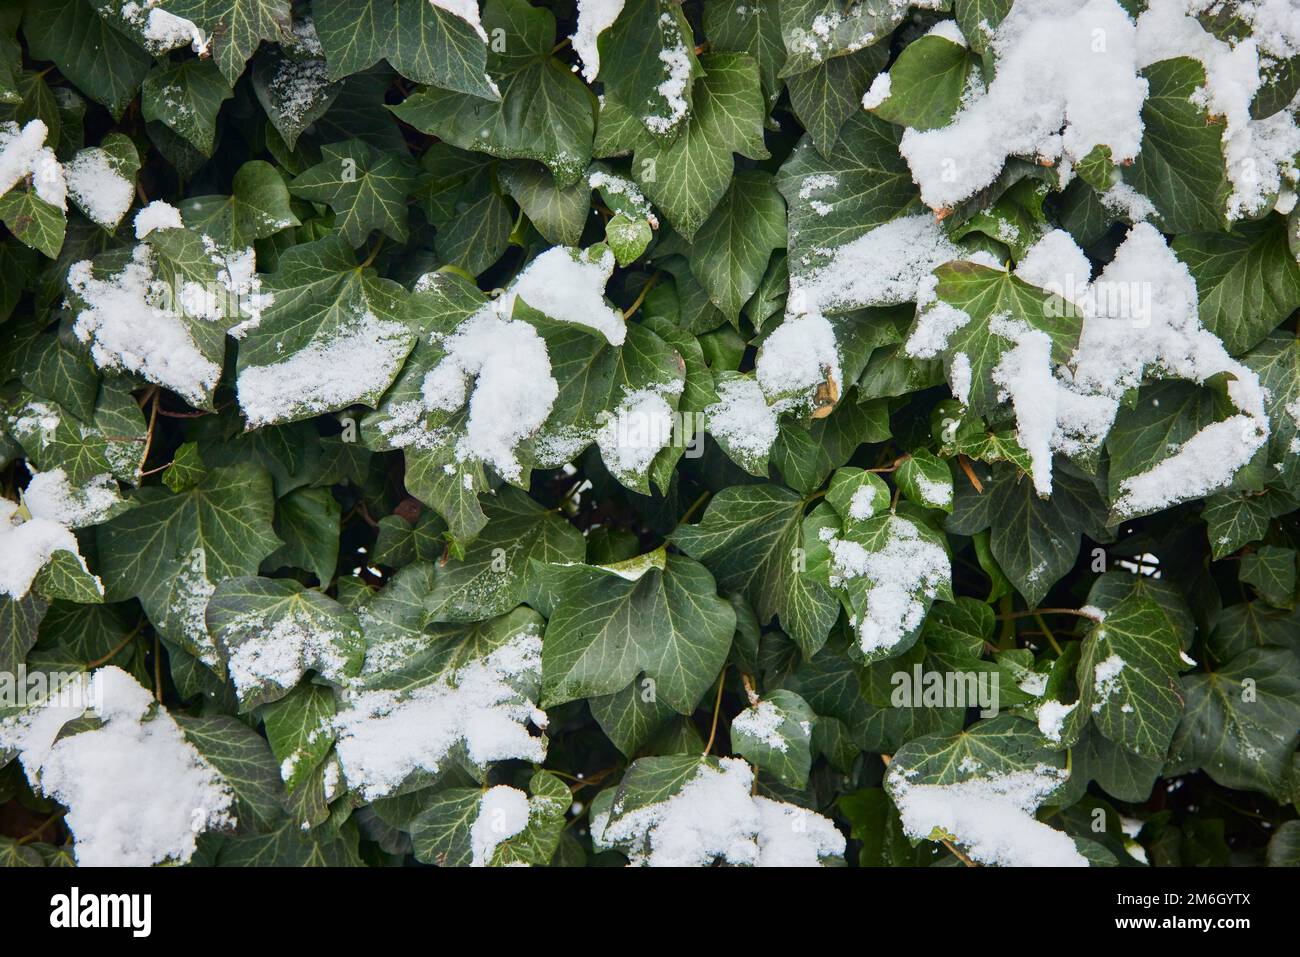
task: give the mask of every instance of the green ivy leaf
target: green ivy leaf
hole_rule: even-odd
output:
[[[295,582],[244,576],[220,581],[208,602],[205,615],[207,630],[221,650],[226,669],[235,684],[243,712],[278,699],[292,690],[308,669],[339,685],[359,673],[364,653],[363,635],[354,614],[320,592],[306,589]]]
[[[217,648],[203,618],[208,599],[222,579],[256,574],[259,563],[281,543],[271,532],[273,504],[269,474],[254,466],[244,464],[210,471],[198,485],[178,495],[153,485],[139,490],[130,497],[135,507],[97,529],[99,564],[109,602],[137,597],[157,630],[214,669],[219,667]]]
[[[146,120],[162,122],[206,157],[212,155],[216,136],[217,116],[223,102],[233,96],[233,91],[211,60],[191,59],[174,64],[156,67],[144,81],[142,95],[142,114]]]
[[[1300,730],[1300,681],[1295,674],[1295,658],[1291,651],[1261,648],[1243,651],[1216,671],[1198,672],[1182,679],[1186,710],[1172,742],[1170,764],[1166,773],[1179,774],[1181,769],[1200,767],[1215,781],[1227,787],[1259,790],[1283,801],[1290,792],[1291,759]]]
[[[322,161],[295,178],[288,188],[293,195],[328,205],[335,212],[335,225],[354,248],[362,245],[376,228],[398,242],[404,242],[407,234],[406,201],[414,186],[414,166],[407,157],[381,154],[359,139],[322,147]]]
[[[486,71],[487,47],[485,38],[462,18],[424,0],[338,0],[314,11],[316,26],[332,81],[363,71],[384,59],[410,80],[489,99],[498,95]]]
[[[934,129],[948,124],[959,109],[973,63],[966,47],[940,35],[926,35],[908,45],[890,68],[888,94],[870,111],[882,118],[901,126],[922,130]]]
[[[811,657],[824,643],[838,613],[835,599],[824,586],[801,573],[801,531],[803,500],[794,493],[773,484],[724,488],[710,501],[701,524],[678,526],[670,540],[712,570],[721,588],[746,595],[764,624],[779,616],[783,628],[792,636],[806,657]]]
[[[407,293],[395,281],[380,277],[366,264],[358,265],[348,240],[334,232],[322,239],[292,248],[281,257],[278,270],[266,278],[262,287],[273,296],[258,325],[248,332],[240,346],[237,370],[240,407],[251,424],[264,425],[289,422],[359,403],[374,405],[392,382],[414,342],[415,323],[406,312]],[[341,362],[322,368],[320,357],[335,355]]]
[[[1206,86],[1205,71],[1200,62],[1184,56],[1155,63],[1141,72],[1150,86],[1141,116],[1144,127],[1142,149],[1132,167],[1124,171],[1124,181],[1152,201],[1159,215],[1159,223],[1165,231],[1217,230],[1226,227],[1226,205],[1230,190],[1221,149],[1223,118],[1211,118],[1194,99],[1195,91]]]
[[[725,661],[736,622],[731,605],[716,595],[712,577],[702,565],[682,556],[658,554],[636,578],[633,573],[602,572],[577,593],[564,597],[550,616],[543,652],[543,707],[548,707],[586,696],[610,694],[628,686],[642,671],[653,681],[662,700],[680,714],[691,714]]]
[[[772,775],[791,788],[806,787],[812,757],[810,747],[816,715],[804,700],[791,691],[776,690],[733,718],[731,728],[732,749],[755,766]]]
[[[245,65],[262,41],[274,41],[290,28],[290,6],[287,0],[166,0],[162,7],[175,15],[192,21],[204,30],[206,35],[212,38],[212,57],[229,85],[233,86],[244,71]]]
[[[1238,224],[1231,232],[1193,233],[1177,236],[1172,247],[1181,260],[1186,263],[1196,283],[1200,304],[1199,313],[1203,325],[1220,338],[1230,353],[1239,355],[1255,346],[1300,305],[1300,266],[1287,248],[1285,221],[1282,217],[1271,215],[1259,221]]]
[[[573,184],[589,164],[594,126],[594,105],[591,95],[563,63],[551,55],[555,32],[554,17],[548,10],[532,7],[523,0],[491,0],[484,14],[487,28],[504,31],[506,50],[523,50],[504,57],[495,63],[494,73],[502,90],[499,100],[429,85],[392,108],[399,119],[460,148],[481,151],[505,159],[528,158],[546,163],[560,188]]]

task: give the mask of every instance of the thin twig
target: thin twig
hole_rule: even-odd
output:
[[[635,300],[624,314],[624,320],[630,319],[640,307],[645,299],[648,293],[658,281],[661,274],[660,272],[655,272],[648,281],[644,284]]]
[[[1061,647],[1057,642],[1052,632],[1042,617],[1041,612],[1035,610],[1033,617],[1051,646],[1056,652],[1058,656],[1063,654]]]
[[[28,844],[34,840],[51,825],[55,823],[59,820],[67,813],[65,809],[60,809],[51,815],[35,829],[18,839],[17,843],[20,845]]]
[[[725,664],[719,679],[712,720],[710,735],[703,753],[705,757],[710,753],[716,736],[720,711],[721,701],[726,669]]]
[[[1086,609],[1058,608],[1037,608],[1020,611],[1006,612],[994,616],[999,620],[1005,620],[1029,617],[1037,618],[1042,614],[1065,615],[1085,618],[1095,621],[1103,620],[1093,611]]]

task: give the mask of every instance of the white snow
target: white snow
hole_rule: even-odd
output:
[[[754,706],[743,711],[732,720],[731,728],[733,733],[741,733],[762,743],[770,749],[784,753],[788,751],[790,745],[780,730],[786,716],[770,701],[760,701]]]
[[[156,229],[183,228],[182,218],[178,209],[162,200],[155,200],[139,211],[135,217],[134,224],[136,240],[143,239]]]
[[[626,325],[621,311],[607,304],[602,295],[616,264],[613,252],[605,248],[598,257],[573,247],[555,246],[538,255],[520,274],[499,300],[498,312],[504,318],[511,318],[516,297],[553,320],[585,326],[601,333],[611,345],[621,345],[626,337]]]
[[[862,521],[872,516],[875,512],[875,500],[878,493],[874,485],[865,484],[854,490],[849,503],[849,517],[855,521]]]
[[[28,177],[38,198],[61,211],[66,209],[67,185],[63,169],[51,148],[44,144],[49,130],[40,119],[29,120],[21,129],[11,120],[0,124],[0,197],[6,193],[21,181]]]
[[[743,459],[757,460],[766,456],[777,438],[779,429],[776,410],[769,405],[758,382],[749,376],[739,376],[721,381],[716,388],[720,401],[706,408],[705,415],[709,432],[726,443],[732,452]]]
[[[263,365],[246,367],[238,374],[237,389],[239,403],[251,427],[343,407],[359,400],[362,396],[381,390],[393,379],[410,349],[410,332],[401,322],[379,318],[368,310],[352,318],[333,332],[313,341],[284,360]]]
[[[892,768],[887,779],[906,834],[913,839],[933,839],[944,835],[965,848],[971,859],[989,866],[1089,866],[1068,835],[1036,820],[1032,815],[1067,776],[1065,772],[1042,764],[1032,770],[992,774],[945,785],[912,784],[906,773]]]
[[[133,182],[116,170],[107,151],[95,147],[80,150],[66,167],[67,186],[69,195],[91,220],[105,229],[114,230],[131,206],[135,193]]]
[[[667,134],[676,128],[685,118],[690,107],[685,97],[691,78],[691,52],[673,16],[665,11],[658,20],[665,44],[659,51],[658,58],[665,68],[664,78],[655,89],[667,106],[667,113],[650,113],[643,116],[642,121],[646,128],[657,134]]]
[[[890,96],[892,84],[889,72],[881,72],[876,76],[868,90],[864,93],[861,103],[863,108],[867,110],[873,110],[881,105]]]
[[[1226,120],[1222,138],[1226,170],[1233,187],[1226,212],[1231,220],[1262,212],[1284,183],[1294,184],[1296,177],[1295,156],[1300,150],[1300,130],[1290,108],[1262,120],[1251,120],[1249,106],[1262,82],[1265,68],[1300,51],[1300,12],[1287,0],[1260,0],[1235,5],[1235,13],[1252,27],[1252,35],[1232,45],[1205,30],[1195,16],[1212,6],[1204,0],[1152,0],[1137,21],[1139,67],[1183,55],[1199,60],[1206,69],[1206,85],[1194,99],[1212,115]]]
[[[484,657],[471,660],[450,674],[406,691],[374,690],[356,693],[334,719],[337,752],[348,784],[369,801],[392,793],[417,771],[438,773],[454,747],[463,743],[470,760],[477,766],[513,758],[537,762],[545,760],[545,738],[529,734],[528,723],[544,728],[546,715],[511,685],[512,680],[540,680],[542,638],[533,630],[522,631]]]
[[[597,432],[596,439],[603,460],[613,475],[620,478],[641,475],[648,469],[658,452],[671,442],[675,419],[674,410],[660,392],[653,389],[641,389],[627,395],[614,413]]]
[[[55,522],[40,519],[16,520],[17,504],[7,500],[0,500],[0,593],[18,600],[26,596],[37,574],[49,561],[55,551],[67,551],[81,559],[76,540],[69,529]]]
[[[28,466],[33,475],[23,494],[23,502],[32,516],[56,522],[70,528],[82,528],[103,522],[111,510],[122,501],[116,482],[108,472],[98,475],[81,487],[72,486],[64,469],[60,467],[39,474]]]
[[[76,507],[61,499],[56,478],[38,488],[35,505],[23,508],[8,499],[0,498],[0,594],[19,600],[27,595],[36,576],[58,551],[66,551],[75,557],[83,570],[90,573],[80,552],[77,540],[68,526],[62,522],[66,507]],[[92,576],[101,593],[103,588],[97,577]],[[40,508],[50,508],[50,514],[40,514]]]
[[[592,820],[593,839],[599,846],[617,846],[627,853],[632,866],[703,867],[718,862],[744,866],[818,866],[824,858],[843,854],[845,838],[826,817],[796,806],[752,795],[753,771],[744,760],[723,757],[716,769],[703,761],[694,777],[669,799],[624,812],[616,802],[608,819]]]
[[[612,253],[604,249],[599,255],[566,247],[553,247],[536,258],[496,300],[488,302],[439,343],[446,355],[423,378],[421,403],[408,403],[392,410],[392,419],[380,427],[395,445],[428,445],[444,441],[446,436],[423,428],[417,423],[426,411],[452,412],[469,402],[469,414],[465,432],[456,442],[457,459],[489,463],[502,477],[515,482],[523,471],[514,451],[520,442],[536,433],[549,416],[560,389],[553,378],[546,343],[531,324],[511,318],[517,298],[554,321],[583,326],[598,333],[613,346],[622,344],[627,333],[622,313],[605,302],[602,291],[616,263]],[[648,452],[648,438],[625,449],[631,460],[639,460]],[[652,400],[641,398],[640,411],[661,422]],[[579,450],[593,436],[585,434],[576,443]],[[436,275],[426,282],[440,282]]]
[[[457,443],[457,457],[490,463],[506,480],[517,480],[523,470],[513,451],[520,441],[534,433],[548,417],[559,390],[553,377],[545,341],[530,324],[501,317],[493,303],[489,303],[443,341],[445,356],[424,378],[422,389],[424,407],[431,410],[455,411],[469,399],[469,413],[466,430]],[[470,379],[474,380],[470,395]]]
[[[525,792],[513,787],[498,785],[486,790],[480,800],[478,814],[470,829],[470,841],[472,849],[472,866],[479,867],[488,866],[499,844],[522,832],[528,824],[530,812],[528,797]]]
[[[1094,671],[1094,691],[1097,697],[1092,706],[1092,711],[1097,714],[1119,688],[1119,675],[1126,666],[1126,662],[1118,654],[1113,654],[1104,660],[1096,664]]]
[[[930,131],[906,130],[899,146],[928,205],[935,209],[950,208],[996,180],[1008,156],[1021,156],[1054,163],[1073,163],[1085,157],[1096,145],[1108,145],[1116,163],[1137,157],[1143,130],[1140,112],[1148,87],[1138,75],[1137,29],[1117,0],[1017,0],[990,41],[996,57],[996,75],[984,94],[963,107],[950,125]]]
[[[778,405],[778,411],[812,402],[814,390],[828,378],[843,388],[839,356],[833,328],[827,319],[819,314],[813,313],[792,318],[788,316],[764,341],[758,352],[755,368],[757,380],[769,402]]]
[[[588,83],[595,82],[600,69],[600,60],[597,42],[600,34],[614,24],[624,6],[624,0],[578,0],[577,30],[571,36],[572,46],[582,63],[582,76]]]
[[[133,256],[120,273],[105,279],[94,277],[90,260],[74,263],[68,274],[68,287],[85,302],[72,328],[81,341],[90,344],[92,357],[98,367],[135,372],[195,403],[200,403],[220,378],[220,367],[201,353],[184,324],[166,284],[157,277],[154,255],[147,243],[136,246]]]
[[[27,176],[32,175],[45,156],[47,149],[45,142],[48,135],[48,128],[40,119],[29,120],[21,129],[11,120],[0,124],[0,196],[5,194]]]
[[[1017,417],[1017,439],[1030,455],[1035,489],[1042,495],[1050,494],[1052,454],[1078,455],[1097,449],[1110,431],[1125,393],[1141,384],[1145,376],[1180,378],[1200,384],[1222,372],[1228,376],[1227,393],[1238,413],[1206,427],[1149,470],[1123,480],[1116,508],[1123,515],[1145,513],[1207,494],[1227,484],[1267,438],[1268,427],[1258,375],[1229,356],[1220,340],[1200,324],[1196,283],[1155,228],[1144,223],[1132,227],[1109,265],[1090,283],[1086,260],[1064,231],[1051,232],[1032,248],[1017,272],[1060,297],[1058,305],[1082,318],[1081,341],[1066,367],[1057,367],[1047,334],[1005,316],[990,316],[989,330],[1011,344],[991,374],[1002,399],[1010,401]],[[964,312],[922,296],[923,310],[905,348],[912,355],[931,358],[945,347],[950,334],[970,319]],[[955,394],[969,388],[966,378],[950,373]]]
[[[123,19],[140,30],[147,50],[154,55],[162,54],[188,44],[194,52],[202,56],[207,54],[210,40],[194,23],[160,8],[163,0],[130,0],[119,9]]]
[[[916,526],[907,519],[895,515],[889,517],[885,543],[873,552],[854,540],[830,536],[826,542],[832,557],[830,584],[837,588],[852,579],[865,579],[867,583],[864,611],[856,624],[859,646],[864,653],[891,648],[919,626],[924,618],[926,606],[922,599],[932,599],[941,585],[951,578],[950,562],[944,549],[921,536]]]
[[[965,258],[965,253],[950,241],[932,215],[923,213],[899,218],[876,227],[857,239],[831,250],[818,250],[820,264],[807,273],[792,272],[789,311],[832,314],[868,306],[892,305],[916,300],[919,283],[936,267],[951,260]]]
[[[489,40],[482,26],[478,0],[429,0],[431,5],[449,12],[467,22],[478,34],[485,43]]]
[[[257,613],[241,615],[227,623],[214,637],[228,648],[228,672],[241,698],[247,694],[271,686],[287,690],[295,686],[308,669],[314,669],[332,681],[343,682],[347,657],[345,649],[349,636],[343,629],[329,626],[320,615],[309,614],[301,605],[295,605],[289,613],[268,619]],[[232,643],[236,636],[243,640]]]
[[[82,866],[149,866],[165,862],[187,863],[195,851],[197,836],[206,830],[233,826],[231,790],[210,763],[187,741],[176,722],[130,674],[109,665],[92,674],[90,695],[103,726],[54,740],[65,721],[77,715],[55,705],[43,716],[41,711],[0,726],[0,747],[17,747],[32,787],[69,808],[65,820],[74,837],[77,862]]]
[[[1060,742],[1065,720],[1077,707],[1078,701],[1067,705],[1055,700],[1048,700],[1041,703],[1036,710],[1036,717],[1039,730],[1045,737],[1054,742]]]
[[[939,508],[945,507],[951,503],[954,491],[951,479],[947,480],[933,481],[919,470],[913,474],[924,505]]]

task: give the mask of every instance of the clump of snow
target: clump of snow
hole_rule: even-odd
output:
[[[135,194],[134,183],[117,170],[109,154],[103,149],[93,147],[80,150],[66,167],[67,188],[70,196],[92,221],[108,230],[114,230],[130,208]]]
[[[1041,733],[1048,739],[1054,742],[1060,742],[1065,720],[1077,707],[1078,701],[1067,705],[1055,700],[1048,700],[1041,703],[1036,710],[1037,725]]]
[[[1180,378],[1199,383],[1225,372],[1230,380],[1225,388],[1238,413],[1208,426],[1146,472],[1124,479],[1115,509],[1122,515],[1144,514],[1225,487],[1268,437],[1268,424],[1258,375],[1229,356],[1220,340],[1200,324],[1195,281],[1153,225],[1141,223],[1133,227],[1108,266],[1091,282],[1085,257],[1064,231],[1049,232],[1030,250],[1017,271],[1021,278],[1041,282],[1059,307],[1083,319],[1079,345],[1066,366],[1056,365],[1047,334],[1009,316],[990,316],[989,331],[1011,344],[991,373],[1001,399],[1010,401],[1017,417],[1017,440],[1030,456],[1035,487],[1041,496],[1051,493],[1052,453],[1081,454],[1097,449],[1111,429],[1125,393],[1141,384],[1145,375]],[[932,358],[945,349],[952,333],[971,320],[966,313],[934,298],[932,288],[923,284],[917,323],[904,349],[918,358]],[[958,373],[956,360],[949,375],[956,395],[963,399],[969,388],[969,363]]]
[[[925,615],[925,599],[933,599],[942,583],[950,580],[951,570],[949,559],[943,548],[923,537],[911,521],[896,515],[889,517],[885,544],[876,550],[869,550],[857,541],[830,536],[825,539],[832,558],[830,584],[837,588],[852,579],[866,579],[865,608],[856,624],[859,646],[864,653],[891,648],[920,625]]]
[[[1085,290],[1091,279],[1091,263],[1066,230],[1054,229],[1044,234],[1026,253],[1017,264],[1014,274],[1026,282],[1070,298],[1071,290]]]
[[[716,389],[720,401],[706,408],[705,415],[709,432],[726,443],[733,453],[743,458],[760,459],[768,454],[778,435],[779,428],[776,410],[769,405],[757,380],[747,376],[739,376],[719,382]]]
[[[224,624],[216,636],[228,648],[228,672],[241,698],[250,693],[271,686],[286,690],[294,687],[308,669],[313,669],[332,680],[342,681],[348,661],[347,645],[351,636],[342,628],[330,626],[320,615],[309,614],[302,606],[296,604],[290,613],[267,620],[257,613],[241,615]]]
[[[603,298],[604,290],[616,264],[614,253],[605,247],[599,255],[569,247],[555,246],[538,255],[520,274],[499,300],[498,313],[507,319],[512,314],[516,297],[553,320],[586,326],[602,333],[611,345],[621,345],[626,337],[626,325],[621,311],[608,305]]]
[[[139,211],[134,219],[135,236],[137,240],[143,239],[153,231],[159,229],[182,228],[183,224],[182,217],[178,209],[162,200],[155,200]]]
[[[310,413],[318,413],[350,404],[363,395],[381,390],[392,380],[410,349],[411,335],[404,323],[380,318],[367,310],[353,317],[332,333],[315,341],[283,360],[260,366],[249,366],[240,371],[237,382],[238,398],[250,428]]]
[[[816,389],[828,379],[842,387],[842,374],[834,331],[829,321],[823,315],[813,313],[786,318],[764,341],[757,355],[755,370],[757,380],[769,402],[778,406],[778,411],[811,403]]]
[[[497,785],[485,791],[479,803],[478,814],[470,829],[470,841],[472,849],[472,866],[479,867],[487,866],[501,843],[522,832],[528,824],[530,812],[528,797],[524,791],[509,786]]]
[[[890,96],[892,84],[889,72],[882,72],[876,76],[871,85],[862,97],[861,105],[866,110],[873,110],[880,106]]]
[[[946,349],[951,336],[971,321],[969,314],[937,297],[937,278],[933,273],[919,281],[917,289],[917,315],[914,328],[904,345],[906,354],[915,358],[933,359]],[[965,365],[969,373],[969,357]]]
[[[949,372],[950,385],[955,398],[964,405],[968,403],[971,384],[972,371],[968,354],[964,353],[957,353],[953,358]]]
[[[666,113],[654,112],[643,115],[642,120],[646,128],[657,134],[667,134],[676,128],[685,118],[690,107],[685,97],[690,83],[692,70],[691,51],[672,14],[665,12],[660,15],[659,24],[665,45],[659,50],[658,58],[664,65],[664,78],[655,89],[668,109]]]
[[[0,726],[0,746],[18,749],[31,786],[68,808],[66,822],[74,837],[76,858],[80,866],[149,866],[165,862],[186,863],[194,854],[197,836],[206,830],[233,826],[233,792],[211,764],[187,741],[176,722],[130,674],[110,665],[92,675],[90,696],[102,725],[54,741],[65,721],[77,716],[54,702],[44,716],[42,709]]]
[[[41,200],[61,210],[66,208],[66,182],[64,172],[52,149],[45,145],[49,130],[40,119],[29,120],[21,129],[12,120],[0,124],[0,197],[6,193],[21,181],[30,176],[32,185]]]
[[[761,701],[752,707],[740,713],[733,719],[731,727],[733,733],[741,733],[762,743],[773,750],[784,753],[788,751],[790,745],[780,731],[786,716],[770,701]]]
[[[1046,691],[1050,676],[1045,672],[1027,671],[1018,683],[1017,687],[1022,691],[1035,697],[1040,696]]]
[[[641,389],[627,395],[614,413],[597,432],[596,440],[605,464],[616,477],[639,475],[648,469],[658,452],[671,442],[675,419],[674,411],[660,391],[653,389]],[[674,382],[676,386],[680,389],[682,383]]]
[[[467,22],[478,34],[482,40],[486,43],[488,39],[486,32],[482,26],[478,0],[429,0],[431,5],[449,12]]]
[[[600,34],[614,24],[624,6],[624,0],[578,0],[577,28],[571,36],[572,45],[582,64],[582,76],[588,83],[595,82],[600,69],[600,60],[597,40]]]
[[[843,854],[845,839],[829,820],[813,811],[752,795],[753,771],[744,760],[723,757],[716,768],[703,761],[694,777],[668,799],[624,812],[616,801],[608,818],[593,819],[593,839],[601,846],[617,846],[626,852],[633,866],[702,867],[718,862],[735,865],[767,867],[818,866],[824,858]]]
[[[990,44],[996,58],[996,75],[983,95],[964,106],[950,125],[930,131],[906,130],[899,145],[927,204],[935,209],[950,208],[996,180],[1008,156],[1022,156],[1046,162],[1077,162],[1099,145],[1108,146],[1116,163],[1136,158],[1144,130],[1140,115],[1148,84],[1138,76],[1137,29],[1117,0],[1018,0],[995,30]]]
[[[1034,769],[976,777],[948,785],[913,784],[905,771],[891,769],[888,778],[891,795],[898,808],[904,832],[913,839],[934,839],[942,835],[964,847],[973,860],[989,866],[1061,866],[1084,867],[1089,865],[1068,835],[1034,819],[1033,814],[1067,777],[1067,772],[1041,764]]]
[[[549,416],[560,389],[552,375],[547,344],[531,324],[512,318],[517,298],[554,321],[583,326],[599,333],[612,345],[622,345],[627,329],[621,312],[605,303],[602,293],[616,262],[607,248],[598,253],[555,246],[536,258],[498,299],[485,304],[439,343],[445,354],[423,379],[421,402],[395,407],[381,429],[395,445],[427,445],[444,441],[446,436],[423,429],[418,423],[426,411],[453,412],[469,401],[469,415],[464,434],[457,441],[456,458],[487,463],[506,479],[514,482],[523,472],[514,450],[520,442],[536,433]],[[650,438],[628,445],[629,462],[652,454]],[[663,420],[654,410],[655,400],[643,396],[633,402],[656,423]],[[580,449],[592,436],[584,433],[574,444]]]
[[[33,472],[32,478],[23,494],[23,502],[31,515],[57,522],[69,528],[81,528],[101,523],[122,500],[116,482],[110,474],[104,473],[96,476],[83,486],[77,487],[72,486],[63,467],[40,473]]]
[[[552,375],[546,344],[531,324],[504,318],[490,302],[442,342],[446,355],[424,378],[422,389],[424,407],[430,410],[455,411],[469,398],[469,414],[465,433],[458,441],[456,453],[461,460],[470,459],[489,463],[507,480],[517,480],[523,470],[514,452],[517,445],[543,425],[558,395],[558,386]],[[470,395],[470,379],[475,383]]]
[[[130,0],[120,8],[120,17],[140,31],[145,47],[151,54],[159,55],[189,44],[195,54],[203,56],[208,53],[210,39],[192,22],[160,8],[163,0]]]
[[[1092,706],[1092,712],[1097,713],[1106,705],[1110,698],[1119,688],[1119,676],[1126,666],[1124,659],[1115,653],[1095,665],[1094,672],[1094,691],[1097,697]]]
[[[954,489],[951,480],[945,481],[934,481],[918,470],[913,477],[924,504],[930,507],[941,508],[948,506],[952,501]]]
[[[925,36],[935,36],[949,41],[959,46],[967,47],[966,39],[956,21],[949,19],[943,19],[936,22],[928,31]]]
[[[916,300],[919,284],[938,266],[951,260],[965,258],[964,252],[951,242],[931,214],[918,214],[898,218],[876,227],[857,239],[828,251],[826,260],[807,273],[791,272],[790,311],[829,314],[869,306],[892,305]]]
[[[121,272],[105,279],[95,278],[90,260],[77,261],[68,271],[68,286],[84,303],[72,328],[80,341],[89,343],[96,366],[137,373],[180,394],[193,403],[200,403],[217,383],[221,367],[201,353],[185,326],[168,285],[157,276],[154,254],[148,244],[139,244]]]
[[[38,483],[34,500],[21,506],[7,499],[0,498],[0,594],[16,600],[27,596],[35,578],[56,552],[63,551],[70,553],[86,573],[90,574],[75,537],[64,518],[79,519],[95,513],[88,511],[103,502],[98,491],[89,491],[85,499],[78,499],[70,491],[60,487],[56,472],[44,473],[52,477]],[[103,587],[98,578],[91,576],[102,595]]]
[[[337,751],[347,783],[370,801],[392,793],[416,772],[438,773],[454,748],[462,744],[471,762],[480,767],[494,761],[517,759],[539,762],[545,759],[545,739],[529,734],[527,723],[545,727],[545,714],[511,685],[516,681],[540,681],[541,639],[534,629],[523,630],[484,657],[471,660],[450,674],[406,691],[373,690],[356,693],[334,719]]]
[[[855,521],[862,521],[872,516],[875,512],[875,500],[878,493],[874,485],[864,484],[854,490],[849,503],[849,517]]]
[[[1204,28],[1195,16],[1213,5],[1202,0],[1152,0],[1137,21],[1139,67],[1183,55],[1199,60],[1206,69],[1206,87],[1197,92],[1194,102],[1225,121],[1222,142],[1227,175],[1234,188],[1226,208],[1230,220],[1260,213],[1285,184],[1296,183],[1295,155],[1300,152],[1300,132],[1291,107],[1259,120],[1252,120],[1249,107],[1264,79],[1266,67],[1292,57],[1300,46],[1300,16],[1289,0],[1265,0],[1235,5],[1234,14],[1251,26],[1251,35],[1234,44],[1218,38]]]

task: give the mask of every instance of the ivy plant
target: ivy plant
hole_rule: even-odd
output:
[[[1300,863],[1300,124],[1300,29],[1287,1],[990,0],[26,0],[0,10],[0,858],[4,864],[370,865],[1107,866]]]

